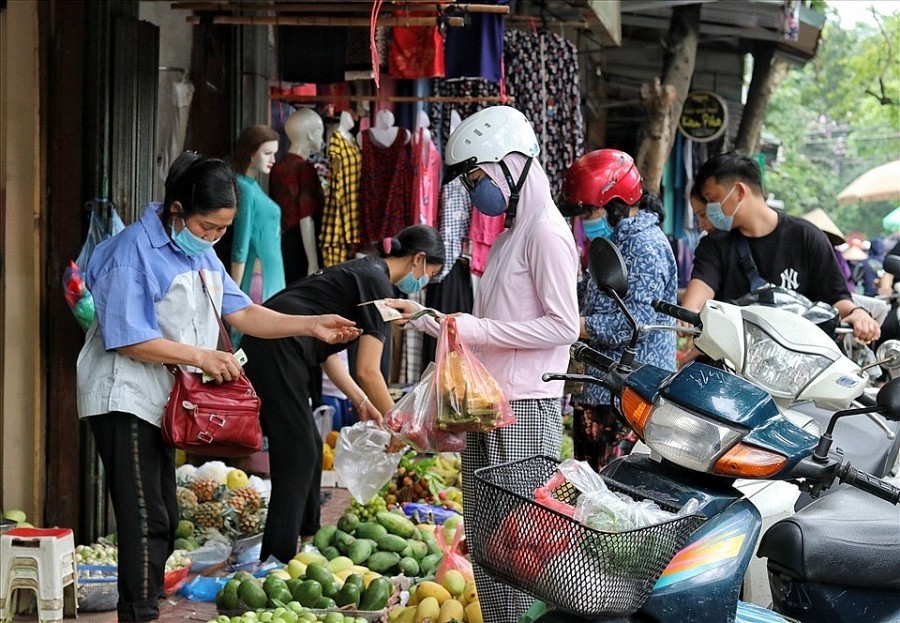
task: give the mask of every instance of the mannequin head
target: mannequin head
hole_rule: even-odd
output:
[[[416,123],[416,129],[422,129],[423,138],[426,140],[431,140],[431,134],[429,129],[430,125],[430,119],[427,113],[423,110],[419,110],[417,114]]]
[[[322,146],[324,130],[324,124],[320,116],[313,110],[306,108],[301,108],[289,116],[285,123],[285,132],[291,141],[289,151],[305,158],[320,150]]]
[[[338,127],[338,131],[348,139],[352,137],[352,130],[355,124],[353,117],[348,111],[341,111]]]
[[[236,172],[245,174],[251,177],[257,177],[259,173],[268,173],[275,161],[275,155],[278,149],[279,134],[266,125],[256,125],[243,129],[236,143],[234,155],[234,163]]]
[[[377,113],[375,127],[381,129],[387,129],[394,126],[395,120],[393,113],[387,109],[382,109]]]

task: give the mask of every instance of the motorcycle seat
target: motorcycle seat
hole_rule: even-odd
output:
[[[792,516],[775,523],[763,536],[758,549],[758,556],[767,557],[770,571],[785,573],[797,580],[858,587],[900,589],[900,508],[857,489],[845,488],[833,492],[815,501]]]

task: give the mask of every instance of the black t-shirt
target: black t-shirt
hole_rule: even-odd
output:
[[[364,334],[373,336],[383,341],[389,336],[390,328],[374,305],[358,305],[362,303],[394,296],[387,263],[381,258],[371,256],[352,260],[330,267],[292,283],[263,303],[264,306],[279,312],[295,315],[337,314],[354,321]],[[299,346],[305,363],[309,366],[319,365],[331,355],[347,348],[347,344],[328,344],[311,337],[287,338],[294,340]]]
[[[812,224],[804,220],[778,212],[778,224],[770,234],[756,238],[747,238],[753,259],[762,278],[774,285],[799,292],[813,301],[820,301],[831,304],[850,297],[845,281],[834,256],[834,251],[825,234]],[[750,292],[749,280],[740,264],[740,257],[736,238],[741,235],[736,229],[729,232],[715,232],[701,239],[695,251],[692,278],[701,280],[715,291],[715,299],[725,301],[733,300]]]

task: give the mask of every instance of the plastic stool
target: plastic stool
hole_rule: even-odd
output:
[[[18,611],[20,592],[33,591],[38,611],[38,617],[41,622],[61,620],[65,616],[77,616],[77,576],[73,530],[66,528],[40,529],[33,528],[16,528],[0,535],[0,623],[8,623]]]

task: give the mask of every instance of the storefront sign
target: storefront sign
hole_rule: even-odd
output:
[[[719,96],[710,92],[692,92],[687,97],[684,103],[680,119],[679,128],[684,135],[691,140],[698,142],[707,142],[719,138],[726,129],[727,121],[727,108],[724,100]]]

